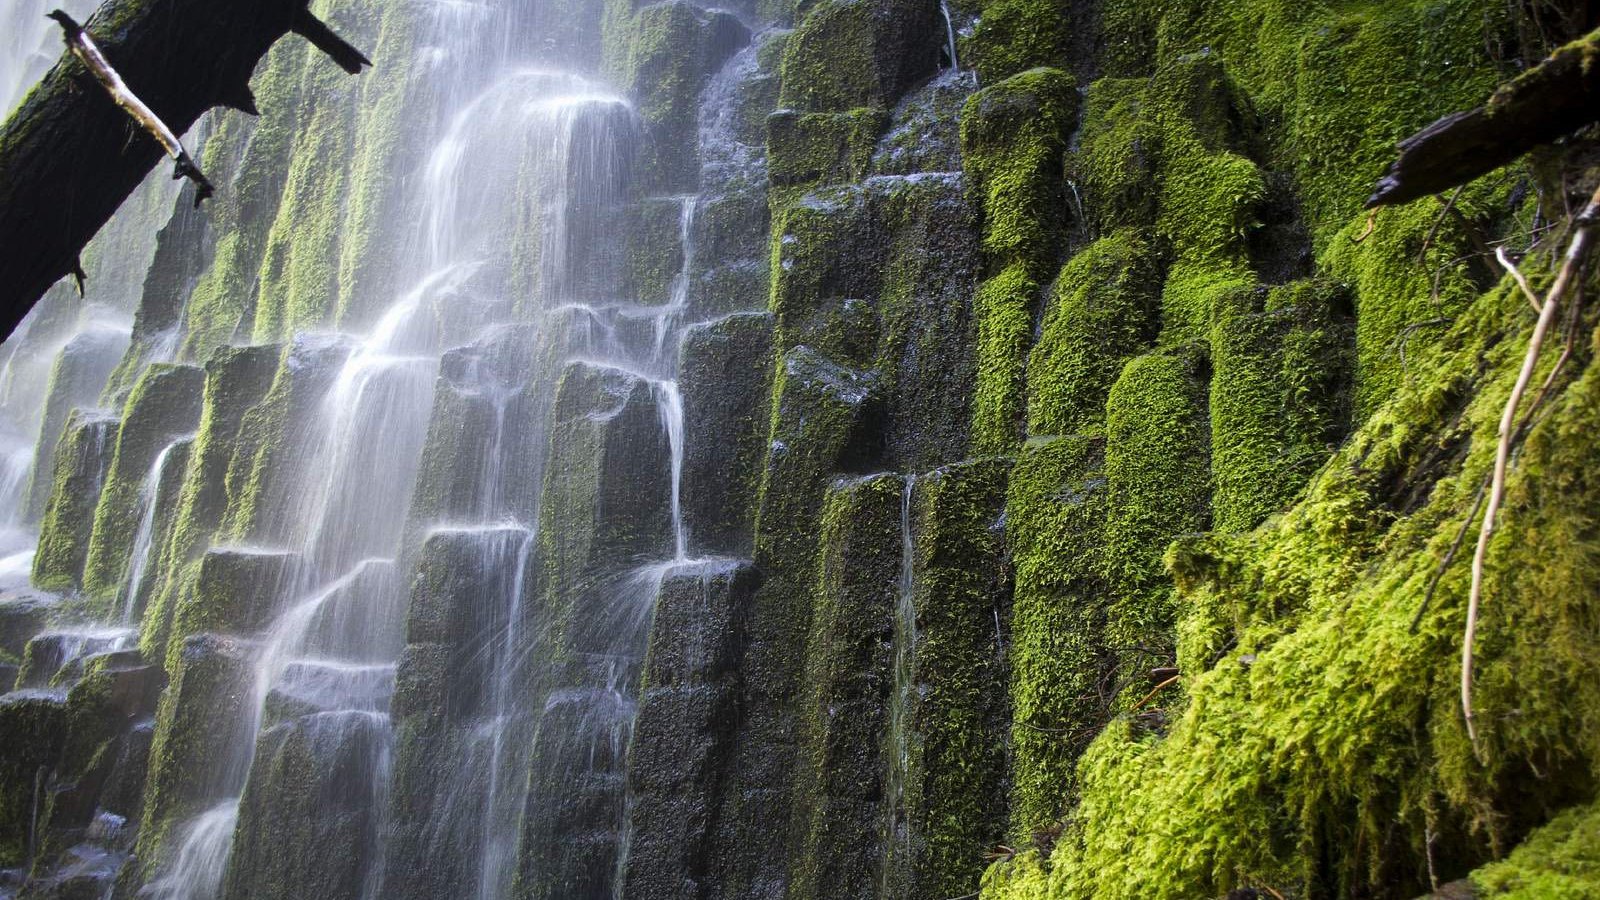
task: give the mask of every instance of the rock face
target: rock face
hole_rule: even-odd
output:
[[[1388,210],[1369,227],[1361,206],[1399,136],[1489,95],[1508,60],[1531,60],[1599,25],[1581,5],[1439,0],[1330,4],[1020,0],[740,0],[720,10],[690,0],[448,4],[353,0],[331,5],[332,24],[375,57],[373,78],[348,80],[288,40],[267,54],[252,82],[260,117],[219,110],[207,119],[204,163],[219,191],[200,211],[154,184],[85,257],[97,280],[130,282],[97,307],[52,293],[0,362],[0,896],[181,900],[611,900],[981,900],[1593,895],[1600,704],[1587,674],[1600,651],[1593,312],[1566,305],[1518,422],[1504,507],[1486,554],[1476,669],[1477,744],[1461,728],[1456,695],[1473,526],[1532,317],[1483,248],[1512,250],[1536,289],[1548,287],[1574,206],[1600,179],[1594,137],[1583,133],[1449,197]]]

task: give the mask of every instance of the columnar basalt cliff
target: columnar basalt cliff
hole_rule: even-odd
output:
[[[291,36],[269,50],[250,82],[261,115],[213,110],[186,137],[217,190],[205,207],[158,172],[89,245],[87,299],[57,284],[0,355],[0,898],[646,900],[1580,897],[1600,896],[1600,532],[1600,391],[1591,271],[1567,297],[1514,431],[1510,475],[1485,561],[1470,738],[1458,695],[1472,556],[1503,412],[1537,316],[1496,250],[1543,295],[1600,175],[1600,142],[1582,130],[1453,191],[1369,214],[1362,208],[1401,137],[1474,105],[1556,49],[1600,59],[1600,12],[1578,0],[1144,0],[658,0],[315,0],[310,9],[373,58],[372,72],[353,80]],[[27,1],[0,15],[22,49],[0,64],[0,98],[13,105],[61,48]]]

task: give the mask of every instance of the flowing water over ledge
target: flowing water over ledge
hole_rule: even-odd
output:
[[[74,788],[40,767],[24,865],[39,885],[91,884],[108,899],[211,900],[299,896],[493,899],[654,896],[669,877],[697,892],[718,815],[700,780],[735,772],[736,669],[760,575],[751,560],[752,438],[763,441],[769,349],[767,207],[762,104],[773,104],[775,29],[750,40],[755,15],[662,4],[703,46],[676,139],[642,79],[608,84],[597,45],[546,40],[552,10],[532,0],[363,2],[373,21],[351,24],[381,64],[353,95],[320,85],[297,47],[279,47],[257,75],[263,119],[210,118],[195,137],[236,180],[198,228],[173,188],[156,177],[90,254],[91,281],[117,285],[83,308],[52,294],[0,353],[0,588],[51,587],[40,602],[57,624],[33,636],[8,704],[67,716],[105,681],[119,704],[96,783],[110,784],[85,827],[44,801]],[[887,726],[883,758],[881,895],[898,894],[916,842],[907,785],[916,638],[909,477],[901,506]],[[928,50],[956,69],[955,24],[929,6]],[[871,407],[870,381],[843,369],[829,376],[847,407]],[[69,834],[75,843],[54,869],[39,854],[42,834]],[[14,39],[54,50],[21,2]],[[6,91],[37,75],[33,55],[0,74]],[[103,499],[85,514],[69,508],[63,483]],[[678,748],[706,757],[685,770],[669,757]],[[163,280],[185,253],[192,257],[178,286]],[[894,173],[881,197],[921,182]],[[659,731],[695,724],[696,734],[664,741]],[[957,196],[960,179],[945,177],[932,189]]]

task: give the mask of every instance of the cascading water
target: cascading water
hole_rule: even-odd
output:
[[[304,328],[285,341],[283,373],[335,360],[303,412],[290,419],[271,476],[242,473],[274,498],[191,551],[176,551],[165,504],[182,504],[205,436],[168,431],[139,481],[126,562],[107,620],[121,625],[62,632],[60,669],[85,656],[127,650],[156,596],[193,590],[166,567],[179,555],[276,570],[250,583],[265,611],[258,623],[230,622],[245,669],[237,687],[240,711],[206,736],[203,801],[172,822],[133,893],[158,900],[214,900],[246,894],[242,873],[313,857],[342,896],[601,897],[620,891],[628,853],[626,774],[650,620],[664,580],[723,571],[694,554],[684,496],[685,411],[676,373],[684,334],[713,316],[695,309],[700,193],[641,197],[633,176],[644,128],[629,104],[587,77],[540,68],[516,26],[530,15],[521,2],[420,3],[417,85],[408,99],[407,138],[417,145],[404,227],[381,248],[404,286],[390,301],[341,317],[336,332]],[[562,536],[545,535],[542,496],[559,495],[566,472],[545,473],[552,453],[578,468],[577,452],[617,453],[659,477],[633,497],[655,517],[629,533],[626,552],[574,562],[560,560]],[[69,326],[31,321],[28,353],[9,343],[0,376],[0,425],[18,422],[16,441],[0,443],[0,503],[23,527],[48,361],[109,320],[121,341],[97,354],[114,362],[126,349],[133,290]],[[450,608],[462,635],[446,681],[448,741],[403,743],[397,696],[420,630],[418,606],[442,547],[454,549],[449,576],[473,587]],[[619,270],[620,214],[630,204],[676,205],[678,269],[660,296],[628,296]],[[300,844],[279,845],[266,824],[291,801],[313,804]],[[172,359],[182,349],[186,305],[172,330],[142,341],[139,364]],[[595,409],[566,420],[557,402],[580,382],[598,384]],[[633,430],[592,451],[569,431],[606,428],[613,419]],[[149,261],[151,242],[115,244],[116,265],[136,269]],[[416,816],[418,785],[395,788],[419,766],[430,772],[428,815]],[[453,879],[429,894],[411,877],[420,858]],[[309,797],[275,796],[273,780],[290,772]],[[94,406],[111,371],[106,370],[70,406]],[[447,476],[467,486],[442,500],[431,480]],[[320,845],[347,849],[336,859],[316,856]],[[31,530],[16,541],[18,554],[31,550]],[[33,71],[0,74],[25,84]]]

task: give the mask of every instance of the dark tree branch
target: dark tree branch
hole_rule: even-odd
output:
[[[1442,117],[1399,144],[1400,155],[1380,180],[1366,204],[1368,208],[1403,203],[1453,188],[1509,163],[1538,146],[1550,143],[1600,118],[1600,30],[1563,47],[1538,66],[1498,89],[1482,107]]]
[[[0,129],[0,300],[0,325],[7,336],[52,283],[82,270],[77,261],[83,248],[168,150],[100,85],[82,59],[68,51]],[[255,112],[248,82],[259,60],[277,40],[292,31],[306,35],[347,70],[358,72],[367,59],[306,11],[307,0],[108,0],[83,26],[129,91],[175,136],[187,132],[204,112],[218,105]]]

